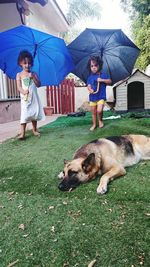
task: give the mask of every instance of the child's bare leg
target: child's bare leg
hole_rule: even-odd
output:
[[[18,137],[19,140],[20,138],[20,140],[24,139],[25,135],[26,125],[26,123],[22,123],[24,124],[21,124],[21,132]]]
[[[103,111],[104,105],[103,104],[99,104],[97,107],[97,111],[99,124],[99,128],[103,128],[104,127],[103,118]]]
[[[97,113],[97,107],[96,106],[92,106],[91,108],[92,116],[92,120],[93,124],[91,128],[90,127],[90,131],[93,131],[96,127]]]
[[[40,134],[37,129],[37,121],[32,121],[32,130],[34,135],[36,136],[40,136]]]

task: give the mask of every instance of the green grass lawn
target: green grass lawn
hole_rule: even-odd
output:
[[[25,141],[19,141],[15,139],[11,139],[5,142],[0,145],[0,267],[14,266],[19,267],[87,267],[92,260],[96,259],[95,267],[137,267],[139,266],[150,267],[150,162],[141,162],[137,165],[128,168],[126,176],[116,180],[109,184],[109,189],[106,195],[100,196],[96,194],[96,190],[99,180],[97,179],[90,183],[82,185],[75,190],[69,193],[65,192],[60,192],[57,187],[59,182],[57,175],[63,168],[63,159],[71,159],[74,152],[79,146],[92,140],[101,137],[124,134],[141,134],[150,135],[150,118],[135,119],[130,118],[129,114],[124,115],[121,119],[111,120],[106,120],[104,129],[97,129],[93,132],[88,131],[91,125],[91,114],[87,113],[86,117],[73,118],[69,117],[61,117],[54,122],[41,128],[41,138],[34,137],[29,130]],[[104,116],[115,115],[110,112],[105,112]]]

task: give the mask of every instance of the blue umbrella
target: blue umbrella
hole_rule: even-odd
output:
[[[74,66],[72,59],[63,39],[36,30],[22,25],[0,33],[0,67],[7,75],[10,79],[15,79],[17,72],[21,71],[21,68],[17,64],[17,59],[19,54],[21,50],[28,50],[33,55],[34,59],[34,63],[32,71],[36,72],[39,77],[42,86],[47,85],[58,85],[73,68]]]
[[[38,3],[42,5],[43,6],[47,4],[48,0],[26,0],[33,3]]]
[[[113,82],[113,84],[125,78],[130,75],[134,66],[136,60],[139,54],[140,50],[120,29],[116,30],[102,29],[89,29],[87,28],[71,43],[67,46],[73,59],[75,66],[73,73],[85,82],[86,82],[89,74],[87,67],[88,59],[89,61],[90,56],[99,56],[103,61],[103,67],[102,71],[109,75]]]

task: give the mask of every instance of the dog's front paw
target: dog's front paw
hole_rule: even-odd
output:
[[[58,176],[59,179],[63,179],[64,178],[64,174],[63,171],[59,173]]]
[[[103,186],[105,185],[99,185],[97,189],[97,194],[105,194],[107,191],[107,185]]]

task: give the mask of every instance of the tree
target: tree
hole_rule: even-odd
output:
[[[100,18],[100,7],[98,3],[97,2],[93,3],[90,2],[92,1],[86,0],[68,0],[68,11],[66,15],[67,19],[71,26],[72,26],[78,21],[86,17],[95,18]]]
[[[63,37],[67,43],[69,43],[75,38],[76,38],[83,29],[82,29],[81,25],[83,21],[83,20],[88,19],[95,18],[99,19],[101,14],[101,10],[100,5],[96,2],[92,2],[89,0],[67,0],[68,6],[68,10],[66,14],[66,17],[70,25],[70,30],[63,35]],[[80,29],[79,27],[80,25]]]
[[[150,45],[149,47],[150,39],[150,1],[148,0],[121,0],[122,6],[125,11],[130,13],[130,17],[132,21],[132,28],[131,28],[133,39],[138,47],[142,50],[136,64],[137,67],[142,69],[144,70],[149,63],[150,65]]]
[[[150,13],[150,1],[148,0],[121,0],[121,3],[123,8],[126,12],[129,11],[131,16],[136,14],[140,16],[140,17],[144,17],[149,15]]]
[[[147,15],[143,21],[143,26],[141,27],[140,28],[135,26],[136,32],[135,30],[134,36],[136,36],[136,42],[137,46],[141,49],[141,53],[140,56],[137,61],[137,67],[138,65],[141,69],[145,70],[145,69],[150,63],[150,15]],[[137,33],[137,29],[139,28],[139,30]]]

